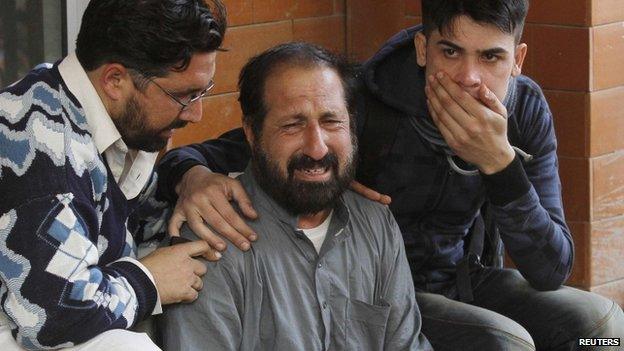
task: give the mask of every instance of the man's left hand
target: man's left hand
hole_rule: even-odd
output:
[[[457,84],[446,73],[439,72],[434,76],[428,76],[426,89],[427,101],[431,117],[449,146],[462,160],[476,165],[483,174],[492,174],[500,171],[507,167],[513,160],[515,156],[515,152],[509,143],[507,136],[507,112],[505,107],[488,87],[483,84],[478,88],[478,98],[474,97]]]

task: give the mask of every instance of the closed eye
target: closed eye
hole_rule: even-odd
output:
[[[302,121],[295,121],[297,122],[288,123],[281,126],[280,128],[284,130],[289,131],[294,130],[303,126],[304,122]]]

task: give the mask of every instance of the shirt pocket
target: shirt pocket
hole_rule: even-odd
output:
[[[348,299],[346,307],[346,316],[345,325],[347,350],[383,350],[387,323],[391,307],[388,303],[382,300],[377,306],[353,299]]]

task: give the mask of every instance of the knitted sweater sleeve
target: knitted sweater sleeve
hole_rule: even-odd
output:
[[[0,208],[0,323],[11,327],[14,338],[24,349],[48,349],[72,346],[83,342],[107,330],[128,328],[151,312],[156,302],[156,288],[145,273],[133,262],[119,261],[123,257],[133,255],[134,242],[126,228],[125,210],[111,197],[106,168],[86,130],[81,112],[58,87],[36,82],[32,84],[16,85],[12,91],[0,92]]]
[[[0,280],[3,311],[7,316],[17,342],[27,349],[42,349],[74,345],[85,341],[109,329],[129,327],[153,310],[154,299],[149,296],[152,291],[149,279],[137,266],[130,262],[114,261],[106,265],[100,264],[100,252],[105,237],[92,232],[88,223],[96,214],[88,205],[76,200],[73,194],[65,193],[32,199],[2,214],[0,218]]]
[[[534,85],[532,90],[523,96],[522,107],[517,113],[520,132],[524,143],[520,147],[534,156],[533,160],[522,163],[518,156],[504,171],[483,178],[491,205],[492,216],[499,230],[507,252],[523,276],[536,288],[542,290],[555,290],[564,283],[571,271],[573,260],[573,244],[571,235],[565,221],[561,193],[561,183],[559,177],[555,135],[552,116],[539,87]]]

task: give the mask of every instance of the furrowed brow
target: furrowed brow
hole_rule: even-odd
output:
[[[335,112],[336,111],[330,110],[323,112],[321,117],[324,118],[335,118],[339,115]]]
[[[442,45],[448,47],[449,47],[459,52],[463,52],[466,50],[454,43],[447,40],[442,39],[437,42],[438,45]]]
[[[488,49],[485,50],[481,50],[480,53],[486,55],[484,54],[497,55],[508,54],[508,51],[505,49],[501,47],[497,47]]]

